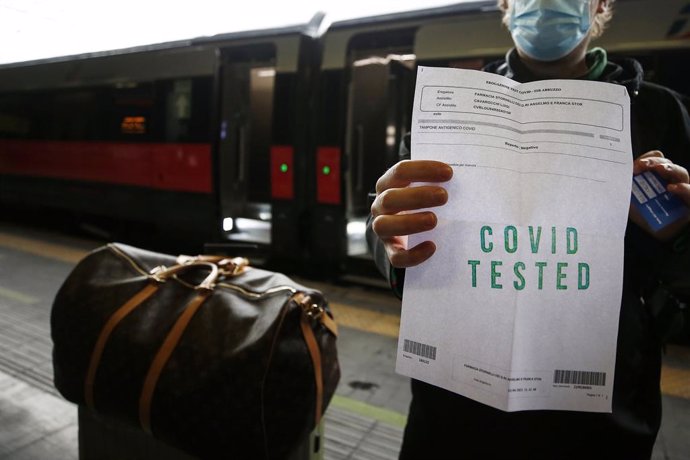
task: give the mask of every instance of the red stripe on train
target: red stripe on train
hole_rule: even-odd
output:
[[[24,175],[138,186],[167,190],[208,193],[212,192],[211,169],[211,146],[207,144],[91,142],[75,141],[46,141],[0,140],[0,174]]]

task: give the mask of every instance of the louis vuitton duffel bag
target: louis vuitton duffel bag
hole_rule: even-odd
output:
[[[246,266],[246,259],[217,256],[171,256],[119,244],[110,244],[94,251],[78,263],[56,294],[51,315],[55,385],[65,398],[110,419],[134,425],[173,446],[200,458],[226,459],[262,458],[285,459],[319,422],[337,386],[340,375],[336,345],[337,328],[323,294],[298,284],[283,274]]]

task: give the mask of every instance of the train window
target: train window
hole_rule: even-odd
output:
[[[0,138],[23,138],[28,136],[31,128],[31,122],[30,105],[22,103],[22,98],[15,95],[5,95],[0,97]]]
[[[77,90],[60,90],[19,93],[0,98],[0,137],[27,138],[41,140],[100,140],[103,135],[103,115],[104,107],[102,99],[102,91],[91,88],[84,88]]]
[[[0,112],[0,134],[4,137],[24,137],[29,131],[30,122],[28,118]]]
[[[120,84],[114,87],[96,87],[64,90],[36,91],[0,95],[0,138],[24,138],[49,140],[132,141],[210,142],[210,110],[212,94],[212,77],[201,77],[153,82]]]
[[[102,107],[99,103],[98,91],[94,90],[69,90],[55,93],[52,104],[51,125],[49,137],[54,140],[81,140],[98,138],[100,134],[100,127],[98,123]]]
[[[189,139],[189,122],[191,118],[192,96],[192,83],[191,79],[179,79],[172,82],[167,93],[166,100],[166,104],[165,137],[166,141],[182,141]]]
[[[164,100],[165,123],[163,128],[165,141],[172,142],[210,142],[210,128],[212,85],[212,80],[209,76],[201,78],[189,78],[158,82],[159,86],[159,92]]]
[[[110,140],[155,140],[157,127],[155,113],[156,109],[155,88],[154,83],[128,83],[119,84],[111,90],[109,134]]]

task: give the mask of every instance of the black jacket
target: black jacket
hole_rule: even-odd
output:
[[[529,411],[508,413],[497,410],[434,386],[412,380],[413,399],[409,414],[401,458],[436,458],[434,452],[442,453],[444,448],[468,452],[466,456],[452,458],[583,458],[646,459],[650,457],[661,420],[660,374],[661,364],[661,342],[654,317],[642,299],[649,296],[659,284],[658,267],[662,267],[674,250],[688,251],[672,243],[660,243],[633,224],[629,224],[626,231],[624,276],[613,397],[613,413],[607,414],[560,411]],[[631,127],[634,158],[652,149],[660,150],[675,163],[690,169],[690,120],[686,106],[687,100],[670,89],[644,81],[641,65],[631,58],[615,63],[609,62],[599,80],[624,85],[631,96]],[[379,270],[391,281],[396,292],[401,294],[405,270],[391,269],[382,245],[368,224],[367,238]],[[484,70],[524,82],[535,80],[511,50],[506,59],[489,64]],[[400,160],[409,158],[409,136],[401,147]],[[687,259],[690,255],[686,252],[675,256]]]

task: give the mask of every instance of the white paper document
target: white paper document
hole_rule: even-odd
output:
[[[433,209],[439,219],[435,230],[409,237],[409,248],[425,240],[435,241],[438,250],[430,260],[406,271],[396,372],[445,388],[504,411],[552,409],[610,413],[623,275],[624,239],[631,193],[632,162],[629,120],[629,99],[624,86],[576,80],[551,80],[520,84],[502,76],[470,70],[419,67],[412,124],[412,160],[431,159],[449,163],[455,172],[452,180],[444,184],[450,198],[446,205]]]

